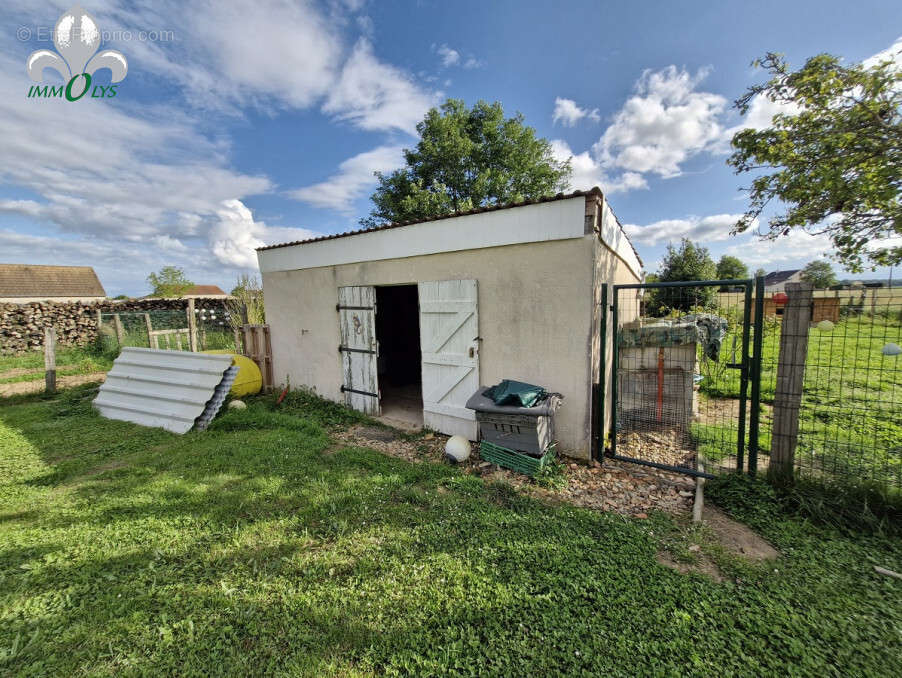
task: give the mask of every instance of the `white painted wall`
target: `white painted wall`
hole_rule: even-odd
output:
[[[557,436],[563,453],[586,459],[590,455],[593,385],[598,380],[599,362],[597,299],[600,282],[638,282],[642,267],[609,208],[586,229],[586,197],[577,198],[459,217],[258,252],[265,292],[266,316],[271,328],[275,381],[306,387],[329,399],[343,402],[341,364],[336,348],[340,340],[336,307],[339,286],[408,284],[438,280],[477,280],[478,284],[480,381],[486,385],[508,378],[540,384],[566,397],[557,417]],[[611,375],[607,363],[606,390],[610,391]],[[590,231],[593,224],[600,232],[598,236]]]

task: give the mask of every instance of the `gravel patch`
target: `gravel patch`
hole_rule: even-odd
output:
[[[461,464],[463,473],[483,476],[508,483],[529,495],[548,500],[566,502],[576,506],[612,512],[645,519],[650,511],[661,511],[671,514],[688,514],[691,510],[694,493],[694,482],[690,477],[608,459],[603,460],[605,464],[578,462],[563,458],[566,486],[559,489],[550,489],[539,486],[530,478],[479,459],[477,444],[473,443],[470,460]],[[384,430],[368,426],[359,425],[333,435],[340,442],[350,446],[366,447],[415,463],[424,461],[441,462],[447,436],[428,434],[422,438],[385,440]]]

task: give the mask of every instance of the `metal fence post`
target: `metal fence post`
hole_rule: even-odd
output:
[[[773,415],[773,427],[771,453],[768,477],[778,481],[791,480],[794,472],[794,459],[799,427],[799,420],[808,344],[808,337],[811,314],[813,284],[803,283],[786,283],[788,300],[783,313]]]
[[[749,280],[745,283],[743,313],[742,336],[742,354],[740,366],[740,394],[736,470],[739,474],[743,472],[745,447],[746,443],[746,423],[748,384],[751,369],[749,351],[750,331],[753,281]]]
[[[598,403],[599,411],[597,459],[603,463],[605,438],[608,436],[605,428],[606,384],[607,333],[608,305],[608,284],[604,282],[601,286],[600,340],[599,381],[599,392]]]
[[[612,315],[612,366],[611,389],[612,393],[611,402],[610,450],[612,456],[616,456],[617,452],[617,419],[618,397],[618,362],[619,358],[618,337],[618,308],[619,288],[615,285],[613,288],[613,297],[611,309]]]
[[[763,338],[764,298],[764,277],[760,276],[755,279],[754,314],[754,329],[752,353],[749,378],[751,385],[751,393],[748,454],[748,471],[751,476],[756,476],[759,445],[760,425],[760,396],[762,361]]]

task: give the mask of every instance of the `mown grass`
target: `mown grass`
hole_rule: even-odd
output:
[[[56,354],[57,376],[81,375],[108,371],[119,352],[120,346],[114,333],[108,327],[99,341],[83,346],[58,346]],[[14,355],[0,355],[0,384],[39,380],[43,379],[44,357],[43,349]],[[203,340],[202,350],[234,350],[234,337],[229,331],[210,330],[198,336]],[[149,347],[147,333],[136,329],[125,332],[122,346]],[[4,374],[14,370],[28,370],[25,374]],[[187,341],[182,340],[182,350],[188,350]],[[173,350],[178,346],[173,342],[171,346]],[[167,348],[164,343],[160,348]]]
[[[57,349],[56,359],[58,376],[87,374],[109,370],[112,364],[113,357],[93,346],[60,347]],[[44,357],[43,351],[33,351],[18,355],[0,355],[0,384],[43,379]],[[27,374],[3,375],[13,370],[39,371]]]
[[[674,551],[700,536],[660,515],[641,521],[527,499],[505,484],[489,483],[442,464],[411,464],[368,450],[334,443],[329,431],[359,421],[360,416],[305,394],[293,394],[279,410],[267,397],[219,417],[209,431],[182,436],[98,418],[89,408],[94,389],[80,388],[55,397],[22,397],[5,401],[0,418],[0,672],[19,676],[77,675],[471,675],[894,675],[902,652],[902,583],[873,573],[872,564],[902,570],[902,544],[897,540],[848,534],[769,510],[764,517],[748,515],[785,554],[777,563],[751,566],[704,544],[729,578],[720,585],[699,575],[680,575],[654,561],[662,542]],[[744,516],[741,501],[731,507]]]

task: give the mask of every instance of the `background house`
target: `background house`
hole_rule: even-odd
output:
[[[91,302],[105,300],[106,293],[93,268],[88,266],[61,266],[14,264],[0,264],[0,302],[23,303],[38,301],[72,302],[76,301]]]
[[[181,296],[186,299],[192,298],[199,299],[224,299],[230,296],[224,291],[216,285],[194,285]]]
[[[642,279],[642,265],[599,188],[532,202],[477,210],[418,223],[398,224],[258,249],[276,378],[371,414],[423,424],[444,433],[476,438],[476,418],[464,405],[477,388],[508,378],[539,384],[565,396],[555,428],[562,452],[588,459],[601,421],[597,396],[602,363],[606,372],[605,422],[611,409],[611,343],[601,344],[601,283],[636,283]],[[608,313],[608,337],[614,329]]]
[[[784,292],[786,283],[793,282],[801,282],[801,277],[802,269],[794,269],[796,270],[777,271],[769,273],[765,276],[764,282],[765,286],[765,292],[769,294],[780,292]]]
[[[227,299],[231,296],[219,287],[215,285],[193,285],[177,298],[184,299]],[[152,294],[141,297],[144,299],[158,299]]]

